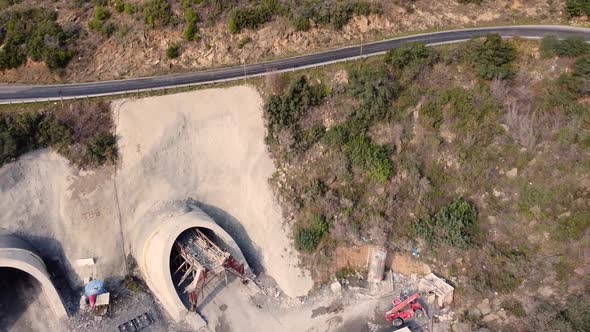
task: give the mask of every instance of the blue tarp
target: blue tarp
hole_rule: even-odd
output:
[[[106,289],[104,288],[104,284],[101,280],[94,279],[89,282],[85,287],[85,293],[87,297],[91,296],[92,295],[98,295],[104,293],[106,293]]]

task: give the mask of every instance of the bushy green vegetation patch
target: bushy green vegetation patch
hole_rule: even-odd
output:
[[[474,205],[469,202],[462,199],[457,199],[449,205],[442,208],[433,216],[415,221],[412,225],[412,230],[415,235],[423,239],[431,246],[436,247],[445,245],[461,249],[466,249],[475,244],[476,237],[479,231],[477,211]]]
[[[565,8],[566,14],[570,17],[576,17],[584,15],[590,15],[590,0],[566,0],[566,4]]]
[[[256,29],[261,25],[271,20],[273,15],[280,9],[280,3],[275,0],[268,0],[256,5],[247,7],[235,8],[230,14],[228,26],[229,31],[234,34],[240,32],[244,29]]]
[[[264,111],[267,122],[268,132],[270,137],[280,130],[285,128],[292,129],[309,108],[320,104],[320,103],[326,95],[326,89],[322,85],[311,85],[303,75],[292,82],[285,94],[272,96],[268,99],[264,106]]]
[[[569,216],[558,219],[557,231],[555,234],[556,238],[561,241],[567,241],[578,240],[582,237],[584,233],[590,226],[590,212],[578,212]]]
[[[420,43],[409,43],[388,51],[385,60],[385,62],[393,66],[397,71],[401,72],[401,78],[404,83],[410,83],[425,66],[430,66],[437,62],[440,57],[438,52],[433,48]]]
[[[388,181],[393,172],[393,167],[389,158],[389,154],[386,148],[371,142],[370,139],[364,136],[356,136],[344,145],[344,150],[353,165],[359,167],[367,173],[368,177],[374,180],[374,181],[383,183]]]
[[[310,20],[320,25],[331,25],[338,29],[345,25],[354,15],[365,16],[372,14],[376,14],[381,12],[381,7],[377,4],[366,1],[344,1],[330,2],[315,0],[310,1],[304,1],[302,5],[293,9],[291,15],[291,21],[294,27],[300,31],[307,31],[310,27]]]
[[[522,318],[526,316],[526,312],[521,302],[515,299],[507,299],[502,302],[502,308],[512,315],[518,318]]]
[[[180,55],[180,45],[177,43],[173,43],[169,45],[166,50],[166,55],[168,59],[174,59],[179,57]]]
[[[309,30],[312,21],[319,25],[330,25],[337,29],[339,29],[350,21],[350,19],[356,15],[361,15],[366,16],[372,14],[377,14],[381,12],[381,8],[379,4],[361,0],[331,1],[307,0],[300,2],[290,2],[282,3],[277,0],[263,0],[261,1],[254,1],[246,7],[241,7],[233,8],[229,17],[228,28],[231,33],[238,33],[245,29],[255,29],[268,22],[275,16],[283,16],[288,18],[293,26],[299,31],[304,31]],[[232,6],[224,6],[222,10],[226,10]]]
[[[582,291],[573,296],[570,296],[565,303],[556,303],[542,302],[535,307],[527,316],[527,322],[530,330],[539,331],[553,331],[584,332],[590,330],[590,293]]]
[[[349,94],[359,100],[359,106],[355,112],[354,121],[358,126],[367,126],[375,120],[385,118],[393,110],[392,106],[392,102],[397,92],[397,86],[394,80],[389,75],[387,69],[383,66],[364,66],[352,69],[349,73],[349,78],[350,82],[347,90]]]
[[[294,235],[296,248],[301,251],[311,252],[315,250],[325,236],[329,233],[330,225],[325,216],[320,214],[313,214],[307,222],[308,226],[300,226],[296,227]]]
[[[17,158],[23,154],[37,149],[50,147],[67,158],[76,165],[86,167],[102,165],[108,162],[114,162],[117,156],[116,149],[116,137],[112,134],[113,124],[108,104],[80,102],[71,104],[65,109],[54,108],[39,112],[28,112],[0,115],[0,166]]]
[[[186,25],[183,34],[183,38],[188,41],[198,41],[197,29],[197,25],[198,17],[196,12],[190,7],[186,7],[184,15]]]
[[[167,0],[149,0],[145,1],[142,9],[144,22],[153,28],[165,26],[171,23],[172,21],[173,14],[172,14],[170,5]]]
[[[571,114],[583,114],[586,121],[590,121],[588,114],[584,105],[577,102],[577,98],[587,96],[590,92],[590,55],[584,55],[577,58],[573,66],[573,70],[569,73],[562,73],[559,78],[553,82],[547,85],[544,101],[541,109],[548,110],[557,108]]]
[[[75,36],[73,35],[67,35],[56,21],[58,15],[54,12],[41,9],[26,9],[28,10],[10,11],[0,14],[0,26],[5,27],[6,31],[3,47],[0,50],[0,70],[13,68],[17,68],[26,62],[27,56],[36,61],[44,61],[48,68],[53,70],[65,67],[75,53],[71,45]]]
[[[554,36],[547,36],[542,39],[540,50],[542,58],[546,58],[558,56],[575,57],[582,55],[589,54],[590,52],[590,46],[583,38],[575,37],[571,37],[561,40]]]
[[[490,34],[483,38],[476,38],[466,43],[464,50],[464,57],[466,62],[472,65],[479,77],[488,80],[495,79],[507,79],[512,77],[514,73],[513,62],[516,57],[516,51],[510,42],[502,40],[501,36],[494,34]]]
[[[110,20],[111,14],[106,7],[100,6],[96,6],[94,10],[94,14],[92,19],[88,23],[90,29],[101,33],[104,37],[108,38],[116,31],[116,27],[114,23]]]

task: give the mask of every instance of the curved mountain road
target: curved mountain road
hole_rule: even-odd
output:
[[[131,93],[145,91],[167,89],[235,80],[265,75],[270,72],[282,72],[319,66],[341,61],[352,60],[373,55],[382,54],[388,50],[406,43],[419,42],[432,45],[461,42],[476,37],[492,33],[496,33],[507,38],[516,36],[529,39],[538,39],[548,35],[554,35],[559,38],[578,37],[590,41],[590,29],[553,25],[531,25],[529,26],[509,26],[463,29],[421,34],[397,38],[360,45],[325,51],[318,53],[246,65],[214,69],[188,73],[98,82],[65,84],[61,85],[6,85],[0,86],[0,104],[82,98]]]

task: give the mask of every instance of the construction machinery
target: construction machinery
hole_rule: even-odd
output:
[[[196,311],[198,298],[206,284],[217,276],[224,275],[228,272],[233,274],[239,277],[244,284],[250,280],[245,276],[244,264],[239,262],[226,251],[223,250],[210,239],[201,231],[195,228],[187,232],[178,239],[175,244],[177,254],[174,260],[177,267],[174,273],[174,275],[182,271],[183,273],[178,283],[179,288],[182,284],[187,283],[184,289],[184,293],[188,293],[189,301],[191,305],[190,311]]]
[[[396,326],[401,326],[405,321],[415,318],[413,317],[419,318],[425,315],[425,310],[423,306],[419,302],[420,297],[420,293],[417,292],[409,296],[405,293],[400,294],[400,297],[396,298],[392,301],[392,305],[385,313],[385,319],[389,322]]]

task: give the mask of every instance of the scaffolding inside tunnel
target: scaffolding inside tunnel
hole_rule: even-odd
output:
[[[244,263],[238,261],[229,253],[221,248],[209,237],[204,232],[197,228],[193,228],[183,233],[175,242],[172,264],[175,268],[172,275],[183,273],[178,282],[177,287],[184,285],[183,293],[188,294],[191,311],[196,311],[199,296],[207,283],[218,276],[225,276],[228,272],[233,274],[240,278],[243,283],[247,283],[250,280],[245,275]]]

